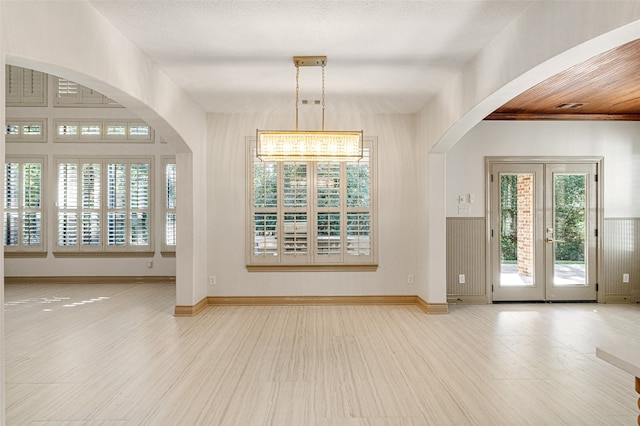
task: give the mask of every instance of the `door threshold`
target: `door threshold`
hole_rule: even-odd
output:
[[[553,303],[575,303],[573,304],[580,303],[599,303],[595,300],[523,300],[519,301],[492,301],[492,304],[528,304],[537,303],[541,304],[546,303],[550,304]]]

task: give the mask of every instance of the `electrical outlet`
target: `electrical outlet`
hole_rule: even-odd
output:
[[[407,283],[410,284],[414,284],[414,275],[410,274],[408,276]]]
[[[622,282],[625,283],[629,283],[629,275],[630,274],[627,273],[623,274],[623,277]]]
[[[216,277],[217,276],[210,276],[209,279],[209,285],[214,286],[217,284]]]
[[[464,284],[465,282],[465,275],[463,274],[459,274],[459,284]]]
[[[152,261],[148,261],[146,265],[148,267],[146,268],[151,268],[153,267],[153,263]]]
[[[467,205],[459,205],[458,208],[458,215],[471,215],[471,206]]]

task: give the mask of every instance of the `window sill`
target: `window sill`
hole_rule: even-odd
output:
[[[373,272],[377,271],[378,264],[328,264],[324,265],[320,264],[311,265],[307,264],[277,265],[246,265],[247,270],[250,272]]]
[[[154,257],[155,252],[137,251],[129,251],[125,252],[111,251],[58,251],[53,253],[54,257],[59,258],[142,258],[147,258]]]
[[[5,248],[4,258],[46,258],[48,254],[46,251],[8,251],[7,252]]]
[[[171,258],[175,258],[176,256],[176,252],[174,251],[161,251],[161,255],[162,257]]]

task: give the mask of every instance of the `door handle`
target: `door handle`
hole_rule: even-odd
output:
[[[547,237],[545,241],[548,243],[553,243],[554,241],[554,239],[549,237]]]

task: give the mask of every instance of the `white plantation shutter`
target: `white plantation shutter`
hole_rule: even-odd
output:
[[[47,102],[47,74],[32,70],[10,65],[6,65],[5,69],[6,89],[6,102],[7,106],[46,106]]]
[[[154,143],[154,131],[149,125],[139,120],[117,120],[119,121],[110,120],[82,119],[58,119],[54,121],[54,142],[106,142],[129,143]],[[15,132],[13,128],[7,127],[6,133],[10,131]],[[9,124],[15,124],[15,121],[11,121]],[[20,133],[20,127],[17,132]]]
[[[69,246],[76,246],[78,243],[78,162],[60,162],[58,165],[58,220],[57,245],[60,247]]]
[[[22,72],[22,68],[16,67],[17,66],[6,65],[5,68],[5,89],[6,103],[10,105],[13,104],[19,104],[21,101]]]
[[[375,207],[374,200],[375,164],[371,141],[367,141],[363,158],[357,162],[262,162],[255,157],[255,148],[251,148],[252,155],[250,159],[250,209],[247,218],[253,231],[248,237],[248,252],[247,257],[249,265],[360,265],[375,264]]]
[[[108,98],[99,92],[64,78],[56,78],[56,94],[55,105],[62,106],[76,106],[80,107],[85,106],[99,106],[97,107],[120,106],[116,102]]]
[[[252,209],[251,226],[253,236],[252,241],[252,256],[264,262],[269,263],[278,261],[279,246],[278,227],[278,190],[278,164],[274,162],[261,162],[255,155],[255,148],[253,148],[252,174],[254,185],[253,183],[251,202]]]
[[[164,229],[164,245],[163,250],[168,251],[173,251],[176,249],[177,237],[176,231],[177,227],[177,218],[176,214],[177,204],[177,171],[175,159],[171,158],[164,159],[165,198],[164,211],[165,224]]]
[[[80,85],[74,82],[67,79],[61,78],[57,78],[57,86],[55,103],[58,105],[76,105],[81,104]]]
[[[46,119],[32,119],[28,120],[24,119],[12,119],[8,118],[6,123],[5,132],[5,137],[7,142],[46,142]]]
[[[371,182],[370,149],[364,148],[363,157],[359,162],[347,162],[346,167],[347,176],[346,231],[347,247],[346,256],[370,256],[372,250],[371,229]]]
[[[41,246],[42,188],[42,164],[34,162],[23,163],[23,187],[21,191],[23,195],[22,210],[22,244],[26,246]]]
[[[90,88],[83,86],[79,86],[80,98],[80,103],[84,105],[90,104],[99,105],[106,103],[106,97],[100,93]]]
[[[5,164],[4,203],[4,246],[19,246],[19,241],[18,237],[19,233],[18,225],[19,187],[19,176],[20,164],[17,162],[9,162]]]
[[[294,262],[301,256],[303,261],[307,262],[308,246],[308,215],[307,211],[308,199],[308,183],[307,164],[298,162],[285,162],[282,166],[282,170],[283,178],[282,182],[283,194],[283,228],[282,233],[284,246],[282,252],[284,256],[288,257],[287,262]]]
[[[17,209],[19,204],[19,179],[20,163],[16,162],[5,163],[5,175],[4,198],[4,206],[5,210],[13,209]]]
[[[4,248],[10,251],[35,250],[40,251],[44,249],[43,241],[42,212],[42,190],[43,162],[42,158],[27,158],[13,159],[9,158],[5,165],[4,206],[5,213],[4,218]]]
[[[47,74],[29,69],[23,69],[22,90],[22,103],[34,105],[39,105],[46,106],[46,84]]]
[[[126,246],[126,230],[127,226],[126,219],[127,213],[126,209],[127,205],[127,195],[126,197],[127,184],[126,163],[108,163],[108,170],[107,184],[108,192],[108,201],[107,210],[108,214],[107,223],[108,228],[107,235],[108,240],[107,242],[109,246]]]
[[[341,235],[342,225],[341,221],[342,213],[340,208],[341,204],[341,199],[342,163],[338,162],[320,162],[316,164],[316,185],[317,189],[316,200],[317,213],[316,230],[316,252],[319,261],[328,262],[333,262],[340,261],[343,245]]]
[[[149,244],[149,174],[149,163],[134,163],[130,165],[130,224],[130,244],[136,246],[145,246]]]
[[[101,242],[101,164],[97,162],[90,162],[82,164],[82,193],[81,197],[82,215],[82,245],[87,246],[99,246]]]
[[[58,97],[76,97],[79,92],[78,88],[80,88],[78,84],[67,79],[58,78],[58,88],[57,93]]]
[[[151,180],[151,159],[74,159],[58,159],[58,249],[89,251],[113,250],[118,251],[141,250],[149,250],[151,242],[150,234]]]

